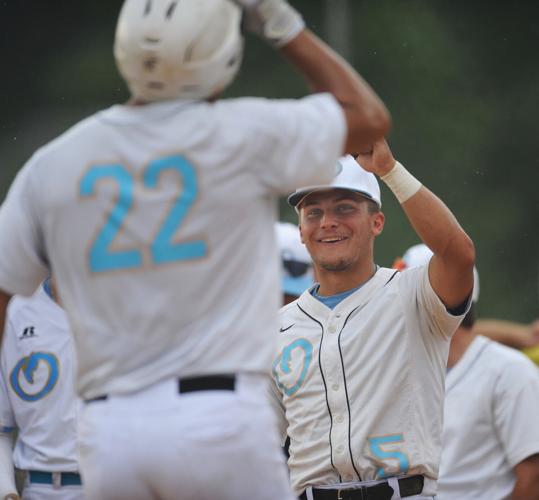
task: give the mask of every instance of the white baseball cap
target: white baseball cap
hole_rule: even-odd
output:
[[[411,247],[403,254],[402,258],[396,260],[392,267],[402,270],[420,266],[428,264],[434,253],[424,244],[418,244]],[[472,302],[477,303],[479,296],[479,277],[477,269],[474,267],[473,271],[474,275],[474,283],[472,295]]]
[[[381,201],[380,188],[375,175],[363,169],[351,155],[346,155],[338,160],[335,177],[331,184],[308,186],[300,188],[288,197],[288,203],[295,208],[305,197],[314,192],[331,189],[344,189],[356,192],[366,198],[375,202],[381,209]]]
[[[290,295],[299,296],[314,283],[314,279],[311,259],[307,250],[301,241],[299,230],[297,226],[293,224],[285,222],[277,222],[275,226],[276,235],[282,263],[282,293]]]

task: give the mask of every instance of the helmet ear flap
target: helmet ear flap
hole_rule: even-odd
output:
[[[117,24],[114,48],[114,53],[117,66],[133,97],[145,101],[152,101],[178,98],[201,99],[210,97],[225,89],[233,80],[240,68],[243,52],[243,38],[241,32],[242,13],[240,7],[227,0],[125,0]]]

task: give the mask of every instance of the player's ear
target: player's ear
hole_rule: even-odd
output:
[[[304,238],[303,237],[301,224],[298,224],[298,226],[300,234],[300,238],[302,243],[305,244]]]
[[[384,215],[380,210],[373,215],[372,220],[372,227],[373,233],[375,237],[381,234],[383,230],[385,222],[385,217]]]

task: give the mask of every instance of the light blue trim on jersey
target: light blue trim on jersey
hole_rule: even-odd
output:
[[[0,433],[8,434],[14,431],[15,427],[5,426],[0,426]]]
[[[173,170],[180,174],[183,188],[181,195],[177,198],[168,215],[162,224],[151,246],[152,259],[155,264],[161,264],[178,261],[198,259],[207,255],[206,243],[202,240],[172,243],[177,231],[197,198],[198,192],[198,186],[196,172],[193,166],[183,157],[179,155],[174,155],[154,160],[144,172],[143,180],[145,187],[156,188],[160,176],[163,172]]]
[[[312,360],[313,346],[307,339],[297,339],[283,348],[281,355],[273,362],[272,372],[278,387],[282,390],[289,396],[291,396],[297,392],[303,384]],[[291,367],[291,362],[292,352],[296,349],[301,349],[304,354],[302,368],[298,378],[291,386],[287,386],[280,381],[277,366],[285,374],[290,374],[292,370]]]
[[[322,296],[318,294],[319,285],[315,286],[310,291],[311,295],[329,308],[333,310],[337,305],[363,286],[368,280],[357,287],[350,290],[337,294],[329,296]],[[375,272],[380,268],[376,265]]]
[[[13,369],[10,375],[10,383],[13,390],[22,400],[29,402],[34,402],[39,400],[44,397],[52,391],[58,381],[60,369],[59,361],[54,354],[46,352],[35,352],[19,360]],[[39,366],[40,362],[44,363],[48,370],[48,377],[46,383],[41,389],[34,393],[27,393],[20,385],[19,379],[22,374],[29,384],[34,384],[34,373]]]
[[[318,294],[319,284],[310,291],[311,295],[329,308],[333,309],[341,302],[363,286],[363,284],[359,286],[347,291],[337,294],[329,296],[322,296]]]

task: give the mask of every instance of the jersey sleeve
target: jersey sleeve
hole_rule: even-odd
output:
[[[0,272],[0,289],[10,294],[31,295],[42,281],[47,277],[48,273],[46,263],[43,238],[39,222],[38,194],[33,188],[32,180],[34,161],[30,160],[16,177],[0,210]]]
[[[495,386],[494,415],[494,421],[508,461],[511,467],[515,467],[519,463],[530,456],[539,452],[539,427],[536,422],[539,414],[539,371],[530,361],[524,358],[520,359],[520,353],[515,352],[515,359],[510,361],[503,367]]]
[[[416,291],[410,296],[415,304],[415,309],[420,318],[420,322],[426,325],[428,331],[437,336],[448,338],[452,335],[470,308],[471,302],[471,296],[461,314],[455,315],[448,311],[444,304],[433,289],[428,274],[428,265],[405,270],[402,275],[406,277],[407,285],[412,287]]]
[[[243,151],[250,151],[252,155],[247,162],[266,193],[274,195],[289,194],[299,187],[327,183],[335,176],[337,159],[342,155],[347,131],[346,120],[341,107],[331,94],[315,94],[301,99],[291,100],[272,100],[262,99],[240,100],[236,121],[238,128],[243,130],[241,136]]]
[[[2,372],[2,379],[0,382],[0,434],[9,434],[14,430],[15,426],[14,418],[10,402],[8,396],[7,389],[4,378],[4,374]]]
[[[286,419],[285,410],[282,400],[282,395],[275,383],[275,381],[272,376],[271,379],[268,390],[270,403],[275,416],[277,421],[277,428],[281,446],[284,446],[287,438],[287,433],[288,423]]]

